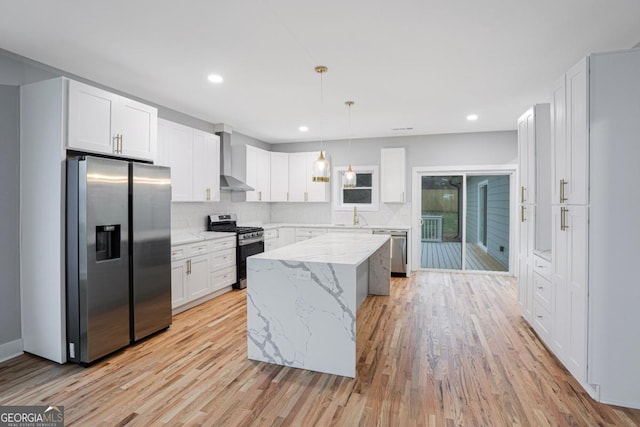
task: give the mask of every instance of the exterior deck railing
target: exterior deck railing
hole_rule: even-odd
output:
[[[442,242],[442,216],[430,215],[421,215],[421,240],[424,242]]]

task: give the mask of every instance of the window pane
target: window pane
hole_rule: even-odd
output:
[[[372,189],[357,189],[343,189],[343,203],[358,204],[372,204]]]
[[[372,187],[372,173],[357,173],[356,176],[356,187]]]

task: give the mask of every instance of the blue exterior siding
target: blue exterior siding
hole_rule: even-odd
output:
[[[494,175],[492,176],[468,176],[467,181],[467,228],[466,241],[470,243],[478,243],[478,188],[481,182],[487,181],[487,252],[508,270],[509,264],[509,222],[510,198],[509,175]],[[502,246],[504,251],[499,251]]]

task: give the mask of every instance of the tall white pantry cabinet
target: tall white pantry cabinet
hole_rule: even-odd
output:
[[[539,336],[595,400],[626,407],[640,408],[640,282],[635,264],[640,260],[640,223],[638,219],[640,200],[636,188],[640,178],[640,130],[640,48],[625,51],[592,54],[571,68],[554,86],[551,102],[551,181],[552,319],[548,336]]]

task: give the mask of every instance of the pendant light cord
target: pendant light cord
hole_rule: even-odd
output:
[[[323,89],[323,76],[324,72],[321,72],[320,75],[321,82],[320,83],[320,93],[321,102],[320,123],[320,129],[321,133],[320,137],[321,147],[321,153],[323,150],[323,128],[324,118],[323,114],[324,110]]]
[[[349,133],[348,138],[349,136],[349,158],[352,159],[352,138],[351,119],[351,107],[353,103],[351,100],[348,105],[348,109]]]

